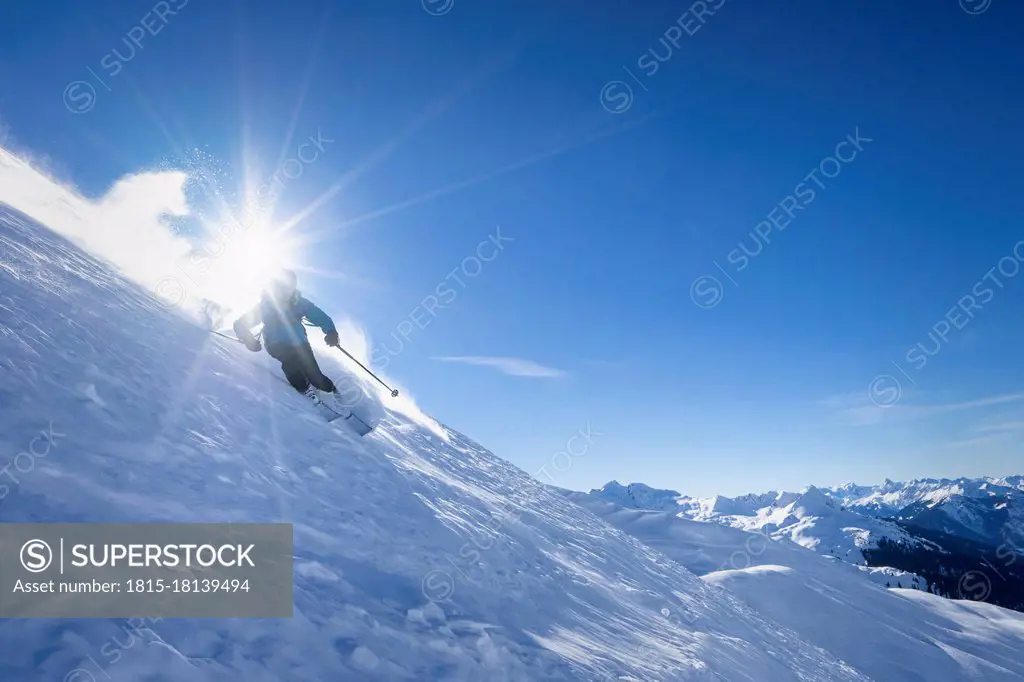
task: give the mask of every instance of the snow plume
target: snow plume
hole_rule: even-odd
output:
[[[0,147],[0,204],[6,204],[60,234],[93,255],[111,263],[126,276],[153,292],[164,307],[190,314],[199,311],[202,297],[214,300],[218,309],[203,308],[215,326],[221,326],[239,310],[240,302],[236,295],[217,296],[216,284],[238,266],[238,247],[225,258],[207,257],[202,267],[189,266],[189,256],[206,247],[174,234],[169,220],[195,216],[186,191],[191,174],[179,169],[132,173],[118,180],[101,198],[92,201],[72,186],[54,179],[34,166],[31,157]],[[401,392],[398,400],[389,396],[357,366],[341,354],[325,348],[316,333],[310,337],[321,358],[330,358],[323,368],[331,375],[331,365],[344,368],[349,375],[343,382],[362,392],[360,412],[377,421],[384,406],[405,415],[444,439],[445,431],[419,408],[405,389],[382,377]],[[365,331],[356,321],[329,310],[336,322],[343,347],[369,368],[370,341]]]
[[[101,197],[94,199],[83,196],[75,187],[55,179],[39,169],[30,156],[0,148],[0,204],[7,204],[65,237],[89,253],[115,266],[121,273],[153,292],[164,308],[194,314],[202,310],[211,319],[220,320],[255,303],[265,279],[280,266],[295,264],[274,261],[288,243],[283,238],[275,242],[266,237],[267,210],[256,212],[257,225],[234,223],[226,203],[211,177],[218,161],[206,158],[190,160],[186,168],[142,170],[121,176]],[[203,205],[192,190],[201,185],[204,195],[214,204],[212,216],[203,215]],[[195,234],[188,236],[175,232],[175,223],[186,223]]]
[[[419,407],[406,388],[378,372],[374,372],[390,386],[399,390],[399,398],[392,398],[386,390],[343,354],[328,350],[325,345],[324,351],[332,360],[346,369],[349,374],[360,378],[361,389],[373,404],[369,407],[375,412],[366,416],[371,419],[375,419],[384,406],[407,417],[412,421],[444,440],[448,441],[448,435],[445,429]],[[355,320],[346,316],[334,316],[341,346],[366,367],[370,367],[370,356],[372,344],[368,334]],[[357,408],[357,413],[363,418],[362,412]]]
[[[172,216],[185,216],[189,213],[184,191],[187,175],[181,171],[143,172],[123,177],[100,199],[93,201],[83,196],[71,186],[62,184],[33,167],[30,163],[6,149],[0,148],[0,203],[8,205],[64,236],[91,253],[113,264],[128,277],[149,288],[154,288],[165,278],[173,275],[177,261],[188,253],[190,246],[187,241],[174,235],[168,228],[167,219]]]

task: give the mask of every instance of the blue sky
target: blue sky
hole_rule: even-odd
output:
[[[121,176],[149,168],[210,168],[228,188],[249,171],[266,178],[312,136],[323,151],[284,187],[275,217],[303,216],[292,231],[314,241],[303,252],[302,288],[328,311],[358,319],[379,345],[375,364],[410,388],[426,411],[548,482],[582,490],[618,478],[700,495],[915,477],[1020,473],[1019,445],[1024,426],[1020,259],[1024,258],[1019,162],[1022,49],[1017,32],[1024,9],[1006,0],[885,3],[708,1],[700,3],[487,2],[394,2],[122,1],[16,3],[3,9],[0,24],[0,120],[9,141],[91,196],[100,196]],[[592,436],[569,443],[578,456],[558,455],[582,428]]]

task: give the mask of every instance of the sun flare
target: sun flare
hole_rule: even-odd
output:
[[[204,297],[232,310],[239,310],[253,304],[258,298],[264,285],[284,268],[296,268],[296,249],[284,232],[267,224],[257,225],[229,234],[217,233],[210,244],[205,249],[206,261],[203,282]]]

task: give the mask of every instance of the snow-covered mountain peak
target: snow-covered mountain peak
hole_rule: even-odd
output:
[[[680,493],[674,490],[653,488],[642,483],[631,483],[625,486],[614,480],[606,484],[601,488],[590,491],[592,495],[626,508],[666,510],[676,508]]]
[[[1024,490],[1024,475],[1015,475],[997,479],[992,479],[992,483],[997,485],[1015,488]]]
[[[853,482],[849,482],[841,486],[840,486],[835,489],[839,494],[850,496],[860,496],[865,495],[872,491],[873,487],[860,485]]]
[[[774,491],[763,494],[749,494],[733,498],[717,495],[704,501],[702,508],[706,516],[727,515],[741,515],[750,514],[763,507],[774,503],[777,495]]]
[[[834,514],[837,510],[836,502],[822,490],[812,485],[803,490],[789,505],[793,514],[799,517],[821,517]]]

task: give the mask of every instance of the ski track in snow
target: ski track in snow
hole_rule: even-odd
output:
[[[0,517],[5,522],[289,522],[295,528],[295,618],[275,620],[157,620],[133,631],[126,620],[0,620],[0,680],[151,682],[371,680],[517,681],[522,680],[865,680],[837,658],[761,617],[749,606],[599,519],[454,431],[444,429],[445,439],[404,415],[388,411],[375,432],[363,439],[314,415],[303,398],[274,379],[245,349],[207,334],[62,238],[14,213],[0,209],[0,451],[12,457]],[[35,435],[52,427],[54,445],[45,455],[12,463]]]

